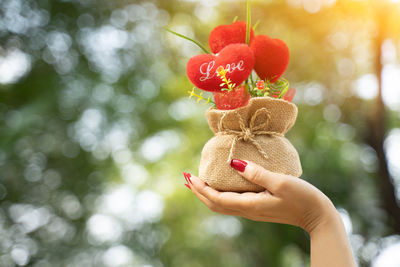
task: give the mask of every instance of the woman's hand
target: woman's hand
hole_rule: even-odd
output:
[[[319,190],[304,180],[291,176],[271,172],[250,161],[232,160],[231,165],[246,179],[265,188],[261,193],[248,192],[244,193],[224,192],[219,192],[205,184],[202,180],[184,172],[185,177],[190,185],[187,185],[199,199],[213,211],[228,215],[241,216],[253,220],[289,224],[301,227],[310,234],[311,244],[311,267],[351,267],[355,265],[344,227],[339,215],[331,201]]]
[[[301,227],[311,234],[315,227],[338,216],[336,210],[330,200],[320,191],[312,185],[305,181],[296,177],[271,172],[256,164],[250,161],[232,160],[231,166],[237,170],[246,179],[265,188],[265,190],[259,193],[249,192],[244,193],[224,192],[219,192],[208,186],[198,178],[193,176],[191,178],[192,184],[191,189],[196,196],[213,211],[224,214],[229,215],[241,216],[252,220],[270,222],[289,224]]]

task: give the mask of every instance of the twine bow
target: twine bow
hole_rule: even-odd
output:
[[[256,111],[251,118],[250,121],[249,127],[246,126],[242,117],[237,111],[234,113],[238,119],[239,125],[241,130],[235,130],[229,129],[224,126],[224,122],[227,113],[224,113],[220,120],[218,127],[219,131],[218,134],[225,135],[235,135],[231,145],[229,156],[227,162],[230,163],[232,159],[234,149],[238,141],[242,140],[245,142],[251,142],[257,149],[260,154],[266,159],[268,159],[268,155],[262,148],[258,141],[254,138],[258,135],[264,135],[283,136],[283,134],[278,132],[270,131],[265,130],[270,122],[270,112],[265,108],[261,108]],[[255,126],[255,121],[260,114],[264,114],[266,116],[266,120],[259,124]]]

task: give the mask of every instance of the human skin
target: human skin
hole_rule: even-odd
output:
[[[352,254],[344,226],[338,212],[328,197],[308,182],[293,176],[271,172],[250,161],[233,160],[243,168],[231,164],[244,178],[265,188],[261,193],[247,192],[243,193],[227,192],[219,192],[210,187],[197,177],[186,173],[186,179],[190,182],[189,187],[197,197],[212,211],[227,215],[240,216],[252,220],[258,221],[280,223],[294,225],[302,228],[309,233],[311,242],[311,267],[349,267],[356,266]]]

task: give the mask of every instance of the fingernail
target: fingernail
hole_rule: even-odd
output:
[[[185,178],[188,183],[192,184],[191,178],[190,180],[191,174],[189,173],[183,172],[183,174]]]
[[[232,159],[230,164],[232,168],[233,168],[241,172],[245,172],[244,171],[247,165],[247,162],[246,162],[242,160],[236,159]]]
[[[191,178],[190,180],[191,174],[190,173],[186,173],[186,177],[190,184],[192,184]]]
[[[187,173],[185,172],[183,172],[184,177],[187,183],[188,182],[189,183],[188,179],[187,178]]]
[[[189,185],[185,183],[184,185],[189,189],[191,190],[191,189],[190,185]]]

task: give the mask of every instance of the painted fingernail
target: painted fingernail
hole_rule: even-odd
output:
[[[191,174],[190,173],[186,173],[186,177],[189,183],[192,184],[193,184],[190,178],[191,178]]]
[[[190,185],[185,183],[184,185],[189,189],[191,190],[191,189]]]
[[[187,173],[185,172],[183,172],[184,177],[187,183],[188,182],[189,183],[188,179],[187,178]]]
[[[232,168],[233,168],[241,172],[245,172],[244,171],[247,165],[247,162],[246,162],[242,160],[236,159],[232,159],[230,164]]]
[[[183,172],[183,174],[185,178],[185,179],[188,183],[192,184],[191,178],[190,180],[191,174],[189,173]]]

